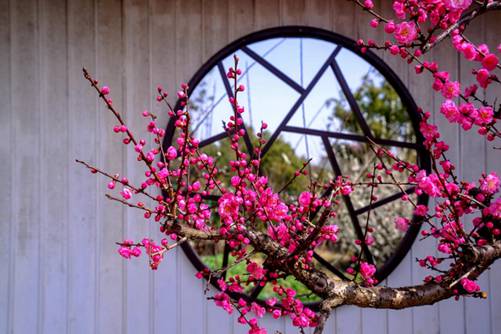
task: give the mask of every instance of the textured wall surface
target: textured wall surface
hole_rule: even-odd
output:
[[[194,278],[194,269],[181,251],[169,253],[158,272],[150,272],[143,261],[124,262],[117,254],[114,242],[125,237],[137,238],[158,232],[143,222],[136,213],[104,200],[105,183],[74,163],[76,157],[124,173],[132,179],[142,173],[136,167],[134,154],[127,152],[110,130],[115,122],[104,109],[81,76],[81,67],[85,66],[112,89],[114,104],[125,113],[130,127],[142,125],[139,111],[158,108],[153,102],[154,88],[160,82],[172,92],[178,82],[187,81],[204,61],[231,41],[250,32],[272,26],[298,24],[326,28],[353,38],[366,37],[382,38],[381,33],[369,29],[366,16],[344,0],[253,0],[223,1],[193,0],[105,1],[101,0],[0,0],[0,215],[0,333],[26,334],[31,333],[245,333],[245,328],[204,299],[202,283]],[[400,311],[370,310],[348,307],[338,308],[330,319],[326,333],[501,333],[501,263],[481,277],[481,286],[490,293],[487,301],[469,299]],[[435,121],[443,131],[461,175],[466,178],[476,177],[484,169],[501,171],[500,157],[489,153],[487,143],[473,134],[461,133],[435,112]],[[411,69],[397,60],[383,56],[400,76],[422,107],[436,111],[440,97],[431,94],[426,79],[414,76]],[[434,246],[432,241],[418,243],[386,282],[395,286],[420,282],[426,273],[412,261]],[[493,14],[474,24],[476,29],[469,36],[485,39],[494,47],[501,31],[501,14]],[[433,56],[458,79],[472,70],[448,48],[434,50]],[[289,322],[264,319],[269,332],[297,333]],[[384,9],[390,10],[390,1],[382,1]]]

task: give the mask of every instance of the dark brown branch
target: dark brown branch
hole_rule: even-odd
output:
[[[365,287],[353,282],[339,281],[334,280],[318,269],[305,270],[296,262],[287,261],[288,251],[282,247],[267,235],[254,231],[246,231],[255,249],[268,255],[275,265],[288,274],[292,275],[322,299],[331,301],[331,308],[341,305],[355,305],[361,307],[399,309],[424,305],[429,305],[453,296],[458,280],[452,281],[444,280],[442,284],[430,283],[398,288],[384,287]],[[466,277],[470,279],[475,279],[490,266],[493,262],[501,257],[501,240],[491,245],[474,248],[467,257],[465,254],[451,270],[459,272],[455,277]]]
[[[362,307],[398,309],[424,305],[430,305],[453,296],[455,285],[459,283],[457,279],[452,287],[448,281],[441,284],[433,283],[419,285],[399,288],[381,287],[364,287],[359,285],[342,282],[337,283],[335,288],[332,292],[334,296],[342,299],[344,304]],[[461,277],[465,276],[471,279],[475,279],[483,272],[497,259],[501,257],[501,242],[499,241],[492,245],[481,247],[475,249],[475,255],[468,259],[464,259],[462,264],[468,269],[463,269]]]

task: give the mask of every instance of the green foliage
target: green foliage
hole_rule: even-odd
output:
[[[371,129],[375,137],[380,138],[390,138],[408,141],[414,139],[414,135],[412,131],[409,116],[397,93],[391,85],[375,70],[371,70],[362,77],[361,85],[352,93],[367,123]],[[341,121],[344,128],[353,132],[360,132],[359,126],[344,96],[340,94],[343,98],[329,100],[332,104],[333,114],[332,122],[336,119]]]
[[[294,289],[303,302],[313,302],[321,300],[315,295],[303,284],[295,279],[293,276],[288,276],[287,278],[278,280],[282,287]],[[205,256],[201,256],[202,260],[210,269],[215,270],[222,268],[223,254],[219,253],[220,254]],[[227,273],[227,277],[234,277],[235,275],[239,275],[244,278],[247,274],[245,261],[244,261],[230,267]],[[281,298],[273,291],[271,284],[267,284],[259,295],[259,299],[267,299],[273,297]],[[230,264],[234,262],[235,258],[230,255],[229,260]],[[248,287],[246,292],[250,292],[254,287],[253,285]]]

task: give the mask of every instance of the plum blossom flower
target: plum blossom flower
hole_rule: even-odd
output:
[[[251,305],[251,309],[254,314],[259,318],[261,318],[265,315],[266,311],[266,309],[255,302],[254,301]]]
[[[304,207],[308,207],[310,204],[313,196],[310,192],[304,191],[306,192],[303,192],[299,195],[298,200],[299,204]]]
[[[414,213],[415,215],[423,217],[424,216],[427,214],[428,208],[424,205],[421,204],[417,205],[414,211]]]
[[[500,185],[500,181],[498,176],[497,176],[496,172],[492,172],[480,180],[480,189],[484,192],[488,194],[493,194],[498,191]]]
[[[266,188],[266,190],[260,194],[259,203],[261,207],[267,209],[259,209],[257,212],[259,218],[263,220],[269,220],[273,221],[278,222],[287,217],[288,207],[281,200],[278,194],[274,193],[271,188]]]
[[[341,194],[345,196],[346,196],[353,192],[353,187],[352,189],[351,185],[344,185],[341,189]]]
[[[288,227],[283,223],[281,223],[274,227],[271,226],[271,224],[268,228],[268,235],[274,240],[278,241],[282,246],[286,246],[290,240],[291,238]]]
[[[379,20],[377,19],[373,19],[372,21],[371,19],[370,26],[373,28],[377,28],[379,24]]]
[[[310,323],[310,321],[308,317],[304,314],[300,314],[300,315],[295,316],[293,320],[293,325],[297,327],[308,327]]]
[[[214,295],[214,300],[216,305],[224,309],[228,314],[232,314],[233,312],[233,307],[231,303],[230,297],[225,293],[223,292],[224,293],[219,293]]]
[[[458,108],[455,103],[455,102],[449,99],[448,98],[441,106],[440,112],[451,122],[455,122],[458,120],[459,112]]]
[[[125,200],[127,200],[131,198],[132,197],[132,193],[130,189],[126,188],[123,188],[123,189],[120,193]]]
[[[396,26],[396,29],[394,35],[396,40],[401,44],[409,44],[416,39],[417,35],[417,32],[416,27],[414,22],[408,22],[404,21]]]
[[[233,187],[237,187],[241,182],[241,178],[240,177],[235,175],[231,177],[230,182]]]
[[[491,123],[493,119],[494,113],[492,107],[486,107],[482,106],[478,111],[476,122],[478,125],[482,125]]]
[[[497,56],[495,54],[491,53],[490,53],[483,58],[482,63],[483,68],[488,69],[486,70],[491,71],[495,69],[499,62],[499,60]]]
[[[158,177],[162,179],[166,179],[169,175],[169,172],[167,168],[162,168],[157,174]]]
[[[392,7],[396,16],[400,19],[404,19],[405,18],[405,14],[404,7],[403,3],[398,1],[394,1]]]
[[[430,196],[435,197],[439,195],[440,194],[440,190],[438,186],[437,185],[439,182],[438,178],[435,174],[431,174],[428,176],[426,176],[426,172],[423,170],[418,173],[416,180],[418,181],[418,185],[420,189]]]
[[[463,53],[466,59],[471,61],[475,59],[478,55],[478,53],[475,47],[470,43],[463,43],[461,46],[461,50]]]
[[[449,245],[445,243],[440,243],[437,248],[440,252],[447,254],[451,254],[452,252],[452,251]]]
[[[165,154],[166,154],[166,158],[169,160],[173,160],[177,158],[177,153],[178,155],[176,148],[172,146],[170,146],[167,150]]]
[[[110,88],[108,86],[104,86],[100,89],[102,90],[100,91],[102,95],[108,95],[110,92]]]
[[[386,33],[391,34],[395,32],[396,27],[394,22],[390,20],[385,25],[384,29]]]
[[[373,277],[376,272],[376,267],[373,265],[366,262],[361,262],[360,267],[360,273],[368,285],[371,285],[375,283],[375,281]]]
[[[443,2],[448,9],[451,10],[463,10],[467,8],[471,5],[472,1],[473,0],[444,0]]]
[[[464,279],[461,279],[461,284],[463,287],[468,293],[472,293],[480,291],[480,287],[472,280],[466,278],[462,278]]]
[[[459,96],[460,90],[460,86],[459,82],[455,81],[447,81],[443,86],[441,90],[443,96],[448,99],[451,99],[456,97]]]
[[[490,84],[492,80],[490,77],[489,71],[483,68],[477,71],[476,77],[477,81],[479,84],[479,86],[485,89]]]
[[[396,217],[394,223],[395,221],[395,227],[400,231],[404,232],[408,230],[409,226],[409,219],[402,217]]]
[[[374,8],[374,4],[372,0],[364,0],[364,4],[363,2],[365,8],[370,9]]]
[[[234,195],[230,193],[225,193],[218,201],[218,212],[222,220],[228,224],[230,224],[238,217],[238,213],[240,206],[241,200]]]
[[[263,278],[265,273],[265,271],[262,266],[261,266],[255,262],[250,262],[247,266],[247,271],[255,278],[259,280]]]
[[[121,256],[126,259],[130,259],[131,255],[132,254],[130,249],[128,247],[122,246],[121,246],[118,251]]]
[[[501,197],[499,197],[490,203],[492,204],[488,208],[487,207],[483,213],[492,215],[493,217],[497,219],[501,219]]]
[[[321,231],[322,235],[322,239],[328,240],[332,242],[336,242],[337,240],[337,232],[339,231],[339,227],[337,225],[333,224],[331,225],[327,225],[322,227]]]
[[[275,297],[274,297],[267,299],[265,302],[268,306],[273,307],[275,304],[276,306],[277,300],[277,298]]]
[[[257,326],[253,326],[250,330],[249,328],[248,334],[267,334],[267,330],[264,328],[259,327]]]

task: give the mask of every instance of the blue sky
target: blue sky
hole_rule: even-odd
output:
[[[240,58],[240,67],[244,73],[239,81],[247,87],[246,91],[240,94],[239,102],[247,109],[243,119],[255,129],[259,129],[262,119],[268,123],[269,131],[273,132],[299,97],[298,93],[259,64],[242,51],[236,53]],[[279,69],[297,83],[306,88],[335,47],[334,43],[308,38],[276,38],[252,44],[248,47]],[[214,96],[213,101],[206,100],[202,113],[195,114],[195,121],[198,117],[196,136],[202,140],[222,132],[222,121],[228,119],[231,114],[231,110],[219,71],[214,67],[193,91],[191,98],[195,101],[205,89],[207,96]],[[319,129],[326,130],[327,118],[332,114],[324,105],[329,98],[340,99],[340,87],[331,70],[328,69],[290,121],[289,125]],[[352,91],[360,85],[361,78],[372,68],[367,62],[350,51],[342,48],[336,59]],[[297,154],[304,157],[309,156],[318,161],[325,154],[319,138],[308,136],[307,141],[303,136],[290,133],[285,133],[281,136],[295,148]],[[223,61],[225,69],[233,65],[233,55]],[[340,128],[341,124],[335,124],[332,131],[348,132],[344,129]],[[301,69],[301,56],[303,65]]]

